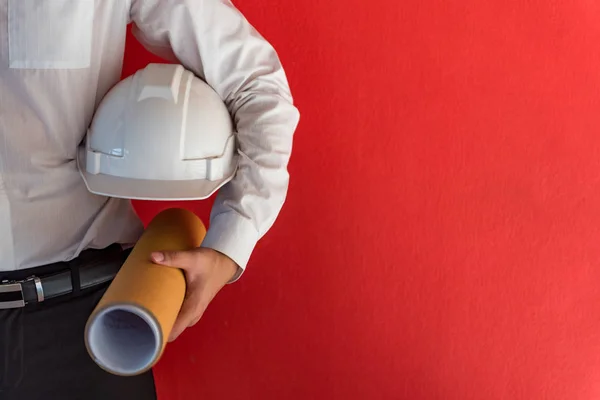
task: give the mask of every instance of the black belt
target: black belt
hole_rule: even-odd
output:
[[[5,280],[0,283],[0,309],[22,308],[29,304],[41,303],[46,300],[70,294],[76,291],[88,289],[111,281],[116,275],[130,251],[123,251],[120,246],[112,246],[103,250],[95,250],[84,253],[79,258],[67,263],[54,264],[58,268],[62,267],[62,271],[40,276],[33,275],[23,280]],[[73,288],[73,275],[74,271],[79,275],[79,287]]]

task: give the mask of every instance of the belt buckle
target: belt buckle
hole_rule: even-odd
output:
[[[25,307],[25,300],[24,298],[22,284],[18,282],[12,282],[4,281],[0,283],[0,309],[8,309],[21,308]]]

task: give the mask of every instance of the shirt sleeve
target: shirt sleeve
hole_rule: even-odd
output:
[[[235,177],[219,191],[211,212],[209,228],[202,246],[214,249],[228,256],[238,264],[238,272],[232,281],[237,280],[245,268],[257,242],[273,225],[286,198],[289,179],[287,168],[292,148],[293,135],[299,120],[299,113],[293,102],[286,76],[275,50],[250,24],[229,0],[132,0],[131,19],[134,23],[133,34],[150,51],[169,60],[177,61],[203,79],[221,96],[233,117],[237,133],[239,164]]]

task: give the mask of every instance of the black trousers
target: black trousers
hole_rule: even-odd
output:
[[[152,371],[135,377],[118,377],[105,372],[94,363],[86,351],[84,343],[84,328],[88,318],[109,285],[105,284],[71,295],[18,309],[0,310],[0,400],[122,400],[144,400],[157,399]],[[32,274],[49,273],[48,268],[41,268],[5,274],[0,272],[0,280],[24,279]],[[97,257],[101,257],[102,251],[86,252],[83,258],[92,261]],[[64,266],[50,267],[64,270]],[[82,263],[81,258],[75,262]]]

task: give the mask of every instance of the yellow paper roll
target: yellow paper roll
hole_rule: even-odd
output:
[[[186,286],[183,272],[179,269],[156,265],[150,259],[150,254],[155,251],[177,251],[194,249],[200,245],[206,233],[206,229],[200,219],[192,212],[182,209],[169,209],[159,214],[153,219],[88,320],[85,331],[85,342],[89,354],[100,367],[113,374],[124,376],[138,375],[148,370],[157,363],[163,352],[174,323],[182,305],[185,296]]]

